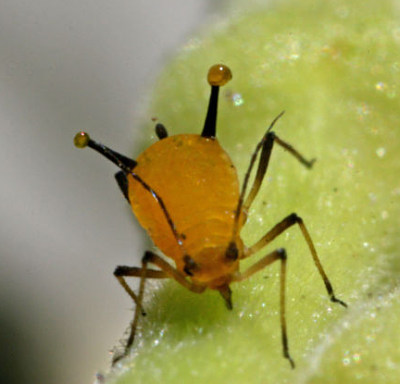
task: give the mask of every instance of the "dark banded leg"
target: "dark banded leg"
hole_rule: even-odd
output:
[[[293,370],[295,366],[294,360],[291,357],[289,351],[288,339],[287,335],[286,314],[286,310],[285,305],[286,301],[285,297],[286,297],[285,291],[286,285],[286,263],[287,257],[285,249],[279,249],[274,251],[267,255],[251,266],[243,273],[236,277],[233,281],[241,281],[247,279],[255,273],[263,269],[278,260],[282,261],[281,262],[280,281],[280,317],[282,340],[283,354],[286,359],[288,359]]]
[[[131,326],[130,334],[126,343],[124,352],[121,354],[114,357],[112,363],[114,364],[126,355],[129,349],[133,345],[140,313],[144,314],[142,307],[143,297],[145,285],[145,280],[148,278],[155,278],[159,279],[164,278],[172,278],[189,290],[196,293],[200,293],[204,291],[206,287],[204,286],[195,284],[186,279],[185,275],[174,268],[162,258],[153,252],[146,251],[142,259],[142,268],[122,266],[117,267],[114,273],[117,279],[124,289],[133,300],[136,305],[134,316]],[[140,277],[139,293],[136,295],[126,282],[125,277]],[[155,270],[147,268],[148,263],[152,263],[162,270]]]
[[[142,268],[125,266],[119,266],[114,270],[114,275],[118,281],[135,303],[135,304],[140,306],[139,301],[137,296],[126,282],[125,277],[141,277]],[[156,270],[147,269],[146,272],[145,278],[154,278],[158,279],[170,277],[162,271]],[[145,314],[142,310],[142,314],[145,315]]]
[[[245,253],[243,258],[248,257],[260,250],[282,233],[293,225],[298,224],[307,243],[315,264],[324,283],[329,296],[332,302],[338,303],[347,308],[347,304],[336,297],[331,283],[326,273],[323,268],[310,235],[302,219],[294,213],[292,213],[276,225],[268,232],[256,243],[253,246],[249,247]]]
[[[262,149],[258,166],[256,175],[251,189],[243,205],[243,209],[247,212],[255,198],[260,188],[268,167],[269,161],[274,143],[278,144],[286,150],[298,160],[302,164],[306,167],[310,169],[315,161],[315,159],[308,160],[289,144],[281,139],[272,131],[268,131],[261,141],[262,145]],[[250,167],[248,171],[250,171]]]

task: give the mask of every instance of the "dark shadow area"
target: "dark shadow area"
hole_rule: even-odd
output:
[[[40,347],[41,341],[35,339],[33,334],[26,333],[27,325],[23,318],[11,307],[4,306],[0,315],[0,382],[5,384],[40,383],[44,384],[53,382],[55,377],[52,364],[55,361],[50,357],[46,365],[46,356],[41,356],[39,351],[43,348]],[[38,360],[42,361],[38,367]]]

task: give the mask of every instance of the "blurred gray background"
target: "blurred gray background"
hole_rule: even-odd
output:
[[[77,150],[71,142],[77,130],[86,130],[98,139],[125,154],[133,153],[139,111],[148,90],[163,65],[178,47],[206,20],[217,12],[215,6],[222,3],[209,0],[123,0],[119,1],[97,0],[0,0],[0,159],[1,175],[0,202],[0,336],[0,383],[92,383],[96,372],[107,369],[110,361],[109,350],[117,344],[132,317],[132,303],[111,274],[117,264],[135,264],[143,252],[142,232],[138,229],[113,179],[115,167],[90,152]]]

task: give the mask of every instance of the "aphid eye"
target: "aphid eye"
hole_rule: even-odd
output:
[[[76,134],[74,138],[74,145],[78,148],[85,148],[88,144],[90,140],[90,136],[85,132],[80,132]]]
[[[212,66],[209,70],[207,78],[208,81],[211,86],[222,86],[232,79],[232,74],[230,68],[222,64],[217,64]]]

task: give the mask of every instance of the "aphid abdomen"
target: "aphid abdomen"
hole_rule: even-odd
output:
[[[176,229],[186,246],[192,244],[201,245],[208,235],[220,233],[229,237],[232,232],[234,213],[239,196],[239,183],[236,171],[226,153],[220,146],[217,140],[188,134],[169,137],[157,142],[142,153],[137,159],[137,165],[133,171],[152,188],[163,201]],[[129,175],[129,198],[133,211],[141,225],[146,229],[155,244],[162,252],[176,261],[182,258],[182,251],[166,219],[165,215],[156,199]],[[189,228],[199,228],[198,232]],[[219,223],[223,222],[222,228]]]

